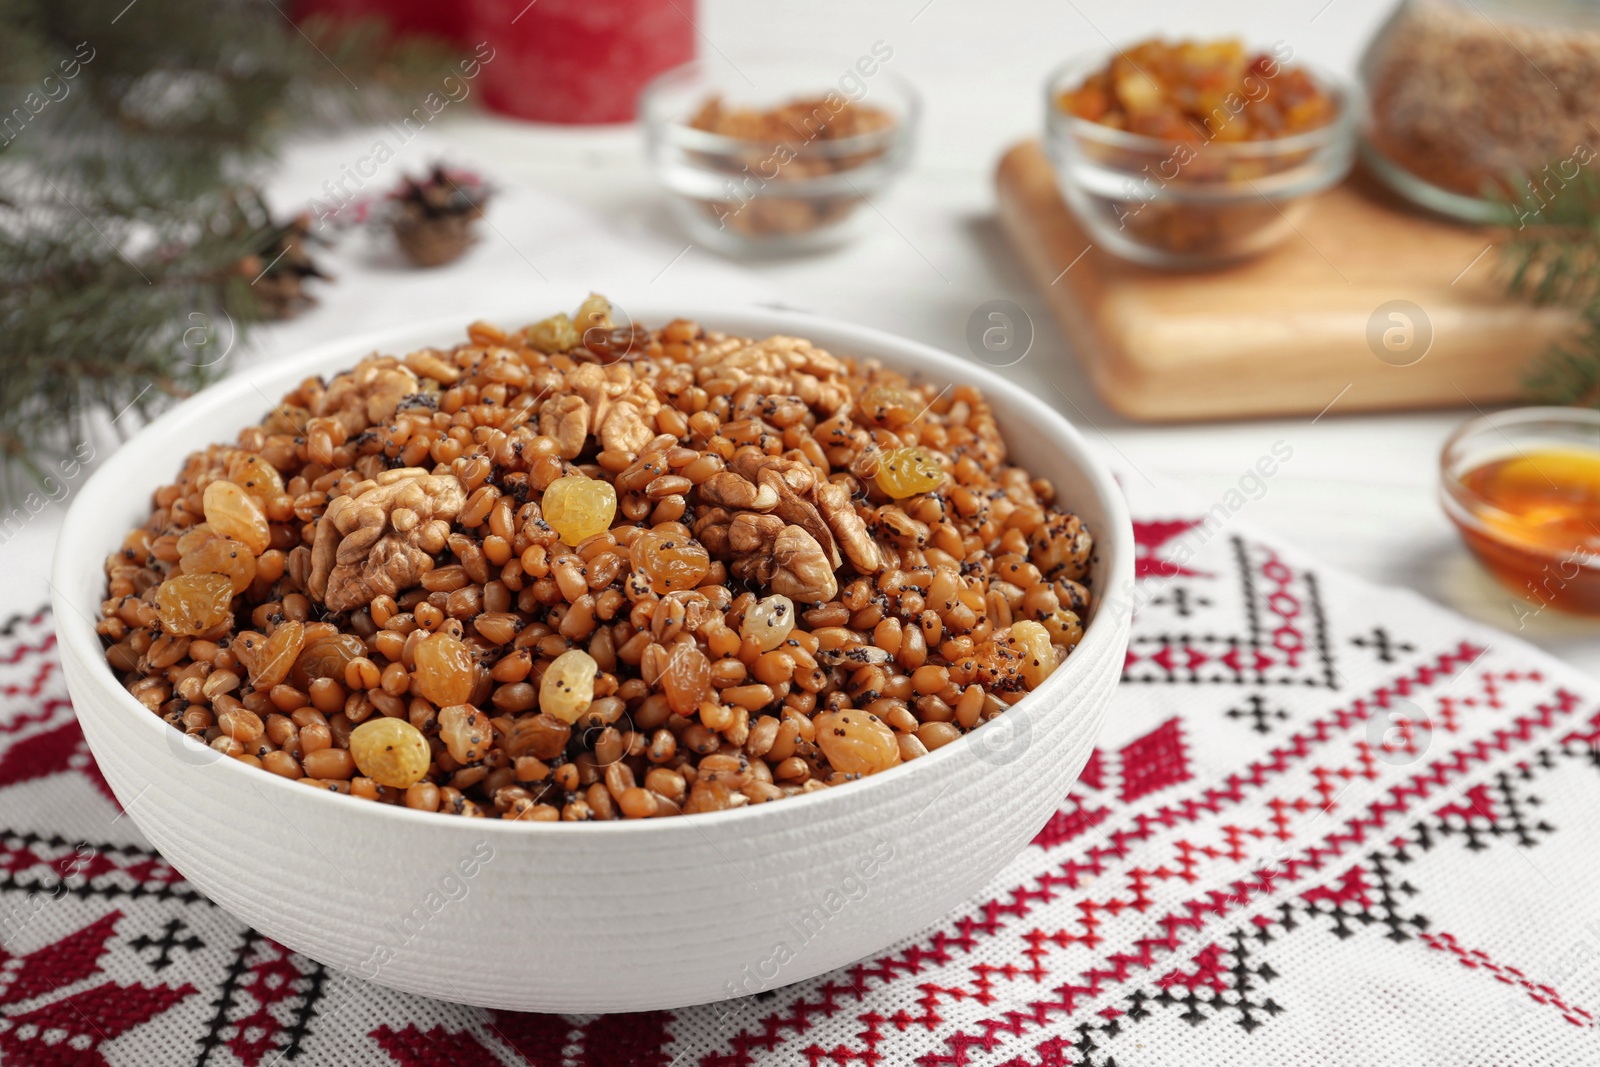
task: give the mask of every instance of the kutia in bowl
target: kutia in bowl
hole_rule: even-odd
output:
[[[480,322],[455,346],[439,331],[402,338],[401,355],[356,358],[374,346],[344,346],[245,386],[286,398],[254,424],[209,392],[155,424],[108,465],[133,464],[143,488],[96,480],[70,520],[56,568],[63,600],[90,595],[99,623],[83,634],[62,615],[64,659],[89,741],[119,796],[152,790],[131,812],[143,831],[203,890],[285,944],[397,987],[499,1007],[606,1010],[690,1003],[722,995],[753,953],[764,964],[787,915],[866,862],[889,898],[860,900],[761,988],[839,965],[933,920],[958,897],[912,876],[940,852],[907,804],[950,790],[971,807],[937,821],[954,835],[985,834],[966,893],[1037,830],[1083,762],[1126,639],[1126,619],[1097,600],[1127,568],[1126,523],[1113,489],[1060,419],[997,379],[945,388],[972,372],[901,342],[819,321],[746,311],[712,325],[666,314],[657,330],[617,325],[594,297],[578,311],[510,332]],[[457,854],[474,854],[480,897],[374,963],[371,896],[398,910]],[[584,951],[558,978],[514,957],[485,964],[497,941],[484,920],[532,953]],[[1036,422],[1038,463],[1011,461],[998,427],[1003,407]],[[497,978],[422,951],[439,936],[481,943],[473,959]],[[80,551],[97,541],[110,559],[100,590],[84,586]],[[196,449],[173,484],[154,489],[156,457]],[[554,902],[578,923],[518,911],[516,900]],[[596,927],[651,917],[660,929],[633,937]],[[606,959],[641,969],[628,983],[607,979]],[[928,373],[915,383],[878,362]],[[111,517],[135,530],[108,542]],[[1020,752],[990,741],[1023,736]]]
[[[596,299],[513,334],[478,323],[455,348],[370,358],[327,382],[307,381],[233,443],[191,453],[177,481],[156,490],[152,515],[107,559],[108,593],[98,628],[131,694],[170,724],[230,757],[311,786],[421,810],[522,819],[642,818],[716,811],[838,785],[925,755],[999,714],[1045,680],[1081,638],[1093,537],[1077,516],[1058,508],[1051,484],[1004,463],[998,425],[976,388],[916,389],[899,372],[851,366],[797,338],[731,339],[679,318],[652,332],[614,326],[608,302]]]

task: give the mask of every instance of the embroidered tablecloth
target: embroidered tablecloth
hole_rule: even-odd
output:
[[[1566,1065],[1600,1062],[1600,918],[1592,891],[1600,842],[1600,691],[1542,653],[1399,591],[1382,590],[1320,566],[1215,508],[1188,506],[1128,478],[1140,555],[1132,644],[1106,729],[1083,776],[1030,846],[983,891],[929,930],[853,966],[794,986],[702,1007],[619,1016],[560,1017],[481,1010],[389,991],[324,967],[261,936],[199,895],[123,819],[85,748],[60,675],[47,611],[11,618],[0,635],[0,1053],[4,1064],[421,1067],[692,1067],[792,1064],[820,1067],[1313,1064]]]

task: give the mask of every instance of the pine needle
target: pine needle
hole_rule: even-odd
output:
[[[1584,169],[1558,188],[1537,187],[1524,180],[1512,186],[1526,190],[1522,199],[1511,206],[1519,225],[1502,247],[1502,259],[1509,269],[1508,292],[1540,306],[1566,306],[1578,310],[1581,325],[1572,340],[1554,345],[1534,361],[1523,380],[1531,400],[1558,405],[1600,407],[1600,177]]]
[[[195,390],[225,369],[214,355],[266,314],[238,267],[243,258],[262,249],[277,231],[251,176],[272,156],[283,133],[309,122],[339,123],[393,115],[443,78],[452,57],[442,43],[396,41],[379,23],[343,26],[312,19],[297,28],[271,0],[213,0],[202,13],[183,0],[73,0],[0,0],[0,314],[0,499],[13,500],[87,440],[93,418],[134,421]]]

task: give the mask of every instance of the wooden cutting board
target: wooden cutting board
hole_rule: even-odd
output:
[[[1050,304],[1106,404],[1134,420],[1171,421],[1320,413],[1336,399],[1339,412],[1495,404],[1519,398],[1521,374],[1528,361],[1571,330],[1575,319],[1566,309],[1540,309],[1506,298],[1489,231],[1444,222],[1410,210],[1359,176],[1318,197],[1287,243],[1264,256],[1240,265],[1204,272],[1166,272],[1132,264],[1092,245],[1058,195],[1052,168],[1038,143],[1029,141],[1004,154],[996,176],[1001,224]],[[1382,305],[1402,299],[1421,307],[1432,327],[1432,343],[1421,360],[1403,367],[1379,358],[1369,344],[1369,323]]]

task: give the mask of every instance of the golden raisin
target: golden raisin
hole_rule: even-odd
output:
[[[420,641],[415,648],[414,659],[416,688],[419,693],[438,707],[466,703],[471,697],[475,683],[473,658],[465,645],[457,638],[447,633],[436,633]]]
[[[692,644],[683,644],[673,650],[666,666],[660,675],[659,682],[672,710],[680,715],[688,716],[708,697],[711,687],[711,669],[708,657]]]
[[[1083,630],[1081,619],[1076,613],[1065,608],[1058,608],[1043,620],[1043,624],[1050,633],[1052,642],[1065,650],[1070,650],[1076,646],[1082,638]]]
[[[550,353],[564,352],[576,347],[580,341],[580,335],[569,317],[564,313],[559,313],[525,328],[523,332],[529,346],[541,352]]]
[[[303,691],[308,690],[312,682],[319,679],[330,678],[340,682],[344,681],[346,668],[350,662],[368,655],[365,643],[353,634],[341,633],[320,639],[305,646],[295,663],[290,675],[291,684]]]
[[[229,619],[234,592],[232,580],[225,574],[206,573],[168,577],[157,591],[157,607],[163,631],[176,636],[196,636],[210,631]]]
[[[281,475],[273,466],[260,456],[252,453],[238,453],[229,463],[227,476],[229,481],[262,503],[284,494],[284,486]]]
[[[1020,669],[1029,690],[1036,688],[1057,668],[1058,654],[1051,641],[1050,631],[1043,625],[1035,621],[1021,620],[1013,623],[1009,630],[1010,641],[1022,652]]]
[[[638,535],[629,547],[633,568],[647,578],[656,594],[693,588],[701,582],[709,571],[710,559],[707,549],[696,540],[677,533],[666,533],[650,530]]]
[[[901,761],[899,745],[892,730],[874,715],[857,709],[845,709],[840,711],[823,713],[815,717],[816,742],[832,767],[841,773],[868,775],[890,768]]]
[[[599,665],[586,651],[573,649],[563,653],[554,660],[546,670],[541,681],[539,706],[540,710],[568,724],[575,723],[593,701],[595,680]]]
[[[541,504],[544,519],[568,546],[576,546],[586,539],[609,529],[617,508],[616,490],[610,482],[581,475],[568,475],[556,479],[545,489]]]
[[[264,553],[270,544],[270,529],[265,515],[257,501],[231,481],[219,480],[209,484],[203,495],[203,507],[206,521],[216,535],[244,543],[255,556]]]
[[[183,555],[179,562],[179,568],[183,574],[220,574],[230,577],[234,596],[243,593],[253,581],[257,572],[256,556],[244,543],[227,538],[211,538]]]
[[[921,400],[906,389],[892,386],[873,386],[863,391],[857,405],[857,410],[862,417],[878,425],[891,429],[897,429],[913,421],[925,407]]]
[[[495,735],[488,716],[474,706],[463,704],[454,704],[440,709],[438,719],[440,739],[445,743],[452,758],[463,764],[475,763],[483,759],[492,746]]]
[[[188,554],[207,542],[218,537],[208,524],[203,522],[189,528],[177,539],[176,548],[180,557]]]
[[[794,606],[790,598],[781,594],[773,594],[758,601],[745,611],[740,628],[740,636],[746,639],[754,639],[763,653],[777,648],[787,639],[795,624]]]
[[[404,719],[379,716],[362,723],[352,731],[349,740],[349,751],[362,775],[372,779],[381,785],[397,789],[406,789],[420,781],[427,773],[432,758],[429,744],[421,731]]]
[[[945,473],[935,454],[927,448],[913,447],[886,450],[881,455],[875,480],[879,487],[892,498],[901,499],[936,489],[944,481]]]
[[[304,625],[297,621],[289,620],[279,624],[258,651],[250,655],[248,664],[251,683],[258,690],[270,689],[284,680],[300,655],[304,638]]]

